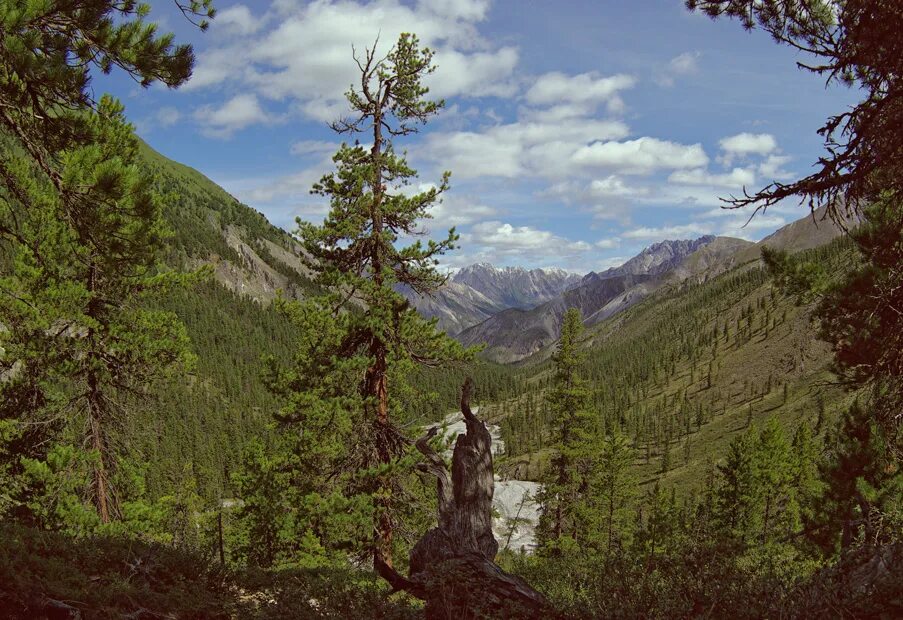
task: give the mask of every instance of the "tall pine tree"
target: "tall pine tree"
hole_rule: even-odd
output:
[[[416,241],[400,249],[401,240],[425,234],[420,225],[448,186],[449,173],[445,173],[438,185],[417,194],[405,190],[417,173],[394,148],[393,139],[410,135],[442,108],[442,101],[428,101],[422,79],[434,71],[432,50],[420,47],[417,37],[403,33],[389,53],[380,60],[372,48],[356,59],[361,72],[359,84],[346,93],[353,115],[333,124],[336,132],[366,136],[369,144],[343,144],[333,158],[337,171],[323,176],[312,191],[329,200],[331,210],[321,226],[299,220],[299,231],[316,283],[330,292],[291,311],[301,330],[314,330],[304,337],[293,368],[274,382],[276,389],[290,397],[280,419],[299,428],[301,433],[319,433],[332,452],[325,457],[330,467],[345,471],[345,493],[370,495],[374,506],[372,555],[391,564],[396,513],[405,503],[399,483],[399,459],[405,452],[407,443],[397,426],[410,417],[403,405],[413,397],[408,380],[417,365],[436,366],[471,355],[435,327],[435,321],[425,321],[395,289],[402,285],[422,294],[430,294],[446,280],[435,270],[440,256],[454,247],[457,236],[452,229],[442,241]]]
[[[86,115],[84,128],[91,138],[86,143],[59,152],[61,191],[25,156],[9,156],[6,165],[15,178],[16,193],[6,195],[18,223],[13,274],[1,278],[0,315],[5,325],[2,362],[9,367],[9,379],[0,385],[4,397],[3,418],[14,421],[37,443],[67,441],[91,453],[90,496],[101,524],[118,517],[116,491],[110,486],[122,452],[114,440],[138,394],[143,395],[154,378],[178,362],[190,362],[184,326],[171,313],[147,309],[146,299],[157,290],[183,282],[186,277],[160,271],[157,262],[166,232],[159,200],[152,189],[152,179],[138,161],[138,142],[122,115],[122,105],[107,96],[99,102],[97,112]],[[81,224],[73,226],[65,213],[75,205]]]

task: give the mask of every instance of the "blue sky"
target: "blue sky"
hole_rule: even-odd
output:
[[[719,209],[718,197],[808,173],[822,149],[816,130],[826,118],[855,100],[855,93],[843,88],[826,89],[819,78],[796,68],[797,56],[760,31],[745,33],[738,23],[686,12],[681,0],[592,1],[434,0],[216,2],[219,14],[206,34],[193,29],[175,10],[170,0],[154,0],[151,17],[196,49],[198,60],[193,80],[176,91],[156,86],[144,91],[122,75],[97,78],[93,87],[120,96],[140,135],[163,154],[194,167],[289,231],[296,217],[320,221],[328,205],[308,192],[312,183],[331,168],[330,158],[340,140],[325,124],[345,111],[342,94],[355,77],[350,47],[370,45],[379,32],[381,46],[388,46],[402,30],[414,32],[435,51],[438,69],[429,83],[435,95],[445,98],[448,107],[419,134],[395,146],[406,150],[424,185],[437,180],[442,170],[452,170],[452,187],[427,226],[437,232],[457,225],[462,247],[443,261],[449,268],[480,261],[529,267],[557,266],[582,273],[618,264],[652,242],[716,233],[756,240],[806,213],[796,202],[774,207],[745,226],[749,214]]]

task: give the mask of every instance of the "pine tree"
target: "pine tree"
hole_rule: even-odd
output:
[[[0,390],[7,399],[1,417],[40,427],[50,441],[61,439],[63,432],[77,436],[77,447],[91,451],[91,496],[101,523],[108,523],[118,515],[116,492],[110,487],[121,453],[112,439],[134,407],[128,400],[145,393],[148,385],[174,365],[191,363],[185,328],[171,313],[147,309],[145,302],[154,292],[186,282],[186,277],[158,271],[157,262],[165,235],[159,199],[151,189],[152,179],[137,162],[138,142],[122,115],[122,105],[106,96],[99,103],[97,113],[86,115],[84,130],[90,134],[89,143],[64,150],[59,156],[62,192],[40,175],[25,157],[10,157],[6,164],[18,189],[13,207],[19,214],[14,275],[2,278],[2,289],[15,294],[0,296],[0,311],[7,329],[3,338],[6,360],[13,366],[13,380],[0,384]],[[72,226],[65,213],[74,206],[80,214],[79,226]]]
[[[860,541],[877,542],[888,533],[881,531],[879,524],[883,515],[901,511],[900,500],[903,495],[903,475],[880,423],[874,419],[873,414],[857,399],[843,415],[835,430],[826,440],[827,454],[820,467],[824,488],[816,500],[814,514],[809,528],[810,536],[827,554],[834,554],[838,549],[844,550]]]
[[[570,308],[565,315],[556,352],[553,357],[555,368],[553,386],[548,395],[548,407],[555,436],[553,446],[555,451],[551,464],[551,479],[545,484],[541,497],[543,512],[541,520],[540,537],[543,543],[553,547],[560,542],[563,536],[571,535],[585,525],[576,523],[575,514],[581,494],[585,494],[592,472],[586,461],[587,447],[591,432],[589,415],[587,411],[589,392],[578,371],[583,356],[579,350],[579,339],[583,329],[582,320],[579,309]]]
[[[454,247],[457,236],[452,228],[443,241],[416,242],[399,250],[395,243],[401,238],[422,235],[419,225],[448,186],[449,173],[445,173],[437,186],[413,195],[403,189],[417,174],[394,149],[393,139],[409,135],[441,109],[442,101],[428,101],[422,79],[433,71],[432,51],[420,47],[416,36],[403,33],[386,57],[378,60],[375,49],[367,49],[363,57],[356,59],[361,70],[361,84],[346,93],[353,115],[332,125],[338,133],[367,134],[371,146],[343,144],[333,159],[338,169],[315,184],[313,192],[330,200],[331,211],[321,226],[298,220],[298,231],[317,285],[330,292],[304,304],[284,304],[303,333],[293,369],[275,376],[274,388],[289,399],[279,419],[309,434],[315,428],[325,464],[348,472],[346,492],[370,495],[374,503],[374,540],[371,546],[374,560],[391,563],[395,511],[403,507],[397,472],[406,442],[396,426],[410,417],[403,406],[411,397],[410,375],[417,365],[436,366],[471,355],[437,329],[435,320],[425,321],[395,289],[401,285],[423,295],[434,291],[446,280],[434,269],[440,256]]]
[[[602,515],[602,533],[606,549],[610,554],[614,549],[615,543],[622,542],[628,535],[629,509],[635,485],[631,469],[634,461],[634,453],[630,446],[628,438],[619,432],[615,432],[606,436],[602,444],[599,456],[597,484],[594,488],[593,492],[597,499]]]
[[[151,8],[146,4],[108,0],[78,0],[70,2],[48,2],[40,0],[0,0],[0,124],[5,134],[22,153],[26,154],[57,191],[67,217],[77,223],[81,216],[81,189],[65,182],[58,157],[65,149],[91,141],[90,122],[84,111],[98,108],[90,86],[92,69],[107,73],[116,68],[128,74],[145,88],[158,81],[175,88],[190,78],[194,57],[191,45],[173,45],[173,34],[157,34],[157,24],[144,21]],[[185,16],[203,29],[215,14],[211,0],[191,0],[176,3]],[[0,162],[0,184],[15,195],[17,180],[4,157]],[[15,233],[5,218],[0,217],[0,232],[14,238]]]
[[[655,563],[657,555],[664,550],[679,525],[679,513],[674,492],[668,493],[662,490],[657,481],[652,490],[646,492],[645,505],[646,518],[641,520],[641,527],[637,533],[636,540],[640,550],[646,555],[647,564],[651,566]]]
[[[748,431],[733,440],[729,446],[725,462],[717,466],[718,478],[714,498],[713,512],[719,527],[732,536],[740,536],[751,521],[753,512],[758,502],[757,491],[755,483],[754,456],[754,438],[752,432]]]
[[[760,538],[763,544],[772,541],[777,535],[782,536],[795,531],[798,526],[799,514],[795,485],[794,466],[790,450],[790,445],[780,424],[775,417],[770,417],[760,432],[755,447],[753,463],[753,475],[758,501],[758,515],[749,526],[751,530],[755,522],[761,533]]]

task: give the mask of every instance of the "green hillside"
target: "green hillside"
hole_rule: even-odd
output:
[[[581,374],[590,382],[593,413],[604,431],[619,427],[632,439],[637,455],[635,469],[643,487],[657,480],[686,491],[700,487],[711,462],[723,457],[732,438],[775,414],[788,429],[804,423],[826,430],[847,399],[830,374],[830,347],[820,341],[808,307],[777,292],[763,266],[748,263],[701,284],[689,283],[657,294],[588,331],[584,343],[587,353]],[[543,361],[523,368],[530,389],[517,398],[492,404],[486,411],[501,423],[507,452],[501,468],[513,477],[538,478],[548,461],[549,425],[544,399],[551,373],[549,362]],[[837,240],[800,256],[826,261],[835,268],[849,258],[848,242]],[[669,462],[663,473],[663,458]]]
[[[166,195],[166,217],[172,230],[167,260],[176,269],[212,268],[213,276],[206,282],[189,290],[171,292],[158,301],[160,308],[173,311],[186,326],[198,364],[189,377],[174,377],[154,387],[155,397],[133,404],[136,414],[130,422],[126,443],[145,461],[148,490],[155,498],[168,492],[176,481],[195,483],[201,496],[211,500],[232,496],[228,481],[249,438],[269,436],[268,428],[281,402],[263,385],[263,358],[270,355],[285,363],[291,356],[294,333],[290,322],[269,304],[280,289],[288,296],[302,298],[315,290],[298,258],[299,247],[286,232],[270,224],[262,214],[245,205],[196,170],[168,159],[142,142],[142,154],[154,169],[159,191]],[[477,382],[476,401],[500,398],[519,391],[515,372],[503,366],[481,363],[440,371],[428,368],[421,371],[418,397],[409,403],[412,419],[438,420],[455,407],[463,377],[471,374]]]

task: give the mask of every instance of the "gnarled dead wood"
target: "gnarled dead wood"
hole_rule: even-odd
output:
[[[554,615],[543,597],[521,578],[506,573],[493,562],[499,547],[492,532],[492,503],[494,484],[491,436],[484,423],[476,417],[469,406],[473,383],[468,377],[462,389],[461,408],[467,431],[455,440],[450,476],[443,458],[428,443],[437,434],[437,428],[431,429],[414,444],[425,460],[419,467],[436,478],[438,501],[438,525],[427,532],[413,548],[410,555],[410,575],[406,578],[384,563],[377,563],[377,571],[396,590],[404,590],[426,602],[426,618],[453,618],[457,620],[474,617],[523,618],[550,618]]]

